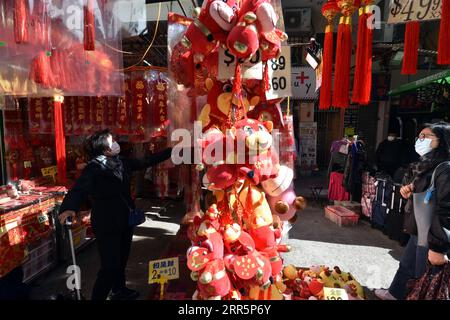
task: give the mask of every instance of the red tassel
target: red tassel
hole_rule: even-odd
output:
[[[94,51],[95,49],[95,25],[94,4],[94,0],[86,0],[88,4],[84,6],[84,49],[87,51]]]
[[[362,80],[360,100],[359,103],[362,105],[368,105],[371,99],[372,81],[372,67],[373,61],[372,57],[373,51],[373,28],[367,28],[367,20],[371,17],[372,13],[366,13],[366,27],[365,42],[366,42],[365,46],[364,61],[363,65],[366,71],[363,73]]]
[[[57,166],[57,171],[58,183],[64,185],[66,182],[66,145],[64,131],[64,125],[62,105],[62,101],[61,97],[56,97],[54,103],[54,122],[55,128],[55,143]]]
[[[362,92],[363,80],[365,69],[364,65],[365,61],[365,48],[366,44],[367,16],[364,12],[364,8],[360,8],[359,11],[358,34],[357,40],[356,59],[356,63],[354,77],[353,90],[352,103],[360,103],[361,99]]]
[[[29,19],[28,2],[27,0],[14,0],[14,30],[15,40],[17,44],[28,42],[29,38],[28,31],[28,27],[27,23]]]
[[[438,58],[437,63],[441,65],[450,65],[450,0],[442,0],[442,12],[441,17],[439,38],[438,49]]]
[[[30,79],[36,83],[40,84],[45,87],[52,87],[56,85],[54,79],[51,65],[50,56],[46,52],[42,52],[33,59],[30,71]]]
[[[333,59],[333,27],[330,23],[326,28],[324,45],[323,58],[322,84],[320,90],[320,94],[319,109],[328,109],[331,107],[332,99],[332,81]]]
[[[371,97],[372,77],[372,52],[373,30],[367,27],[368,21],[372,14],[367,12],[372,7],[368,6],[360,9],[360,16],[358,30],[358,43],[356,57],[356,65],[355,69],[353,93],[352,101],[361,105],[368,105]]]
[[[333,106],[340,108],[345,108],[349,106],[350,75],[352,49],[351,26],[351,17],[341,17],[338,32],[337,48],[336,61],[335,74],[333,96]]]
[[[405,75],[416,74],[417,72],[418,56],[419,43],[420,29],[420,22],[416,21],[409,21],[406,25],[403,62],[401,74]]]

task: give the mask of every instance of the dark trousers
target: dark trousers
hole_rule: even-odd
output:
[[[407,292],[407,284],[409,280],[419,278],[425,273],[428,259],[428,248],[420,246],[418,246],[418,237],[412,235],[410,238],[408,243],[405,248],[401,258],[399,268],[389,289],[389,291],[396,299],[403,300],[406,298]]]
[[[125,287],[126,282],[125,271],[130,251],[133,234],[133,229],[130,228],[112,233],[102,233],[96,234],[97,243],[101,261],[101,266],[97,276],[92,295],[92,300],[106,300],[111,290],[118,291]]]

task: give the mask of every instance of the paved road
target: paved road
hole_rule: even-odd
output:
[[[284,255],[285,263],[306,267],[319,264],[324,264],[332,267],[336,265],[340,266],[342,270],[351,272],[363,285],[369,288],[388,287],[398,267],[398,262],[402,249],[397,242],[392,241],[379,231],[371,228],[368,223],[363,222],[354,227],[340,227],[325,218],[323,208],[311,204],[306,210],[301,213],[296,223],[290,231],[287,243],[293,246],[293,251]],[[127,272],[129,287],[137,289],[141,292],[141,299],[147,299],[149,291],[147,283],[148,273],[148,260],[157,259],[174,237],[179,228],[179,222],[184,211],[181,203],[171,203],[167,213],[159,217],[154,216],[152,220],[137,228],[136,230]],[[46,299],[52,294],[65,291],[65,284],[67,277],[65,273],[66,266],[62,265],[34,284],[31,292],[34,299]],[[89,298],[99,264],[95,243],[78,255],[78,262],[81,267],[83,294]],[[369,299],[374,296],[369,293]]]

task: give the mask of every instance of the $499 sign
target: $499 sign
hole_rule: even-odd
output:
[[[388,23],[392,24],[401,23],[405,23],[411,21],[416,21],[435,20],[441,18],[441,14],[442,0],[394,0],[390,6]]]

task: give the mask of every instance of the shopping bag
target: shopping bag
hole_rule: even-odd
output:
[[[415,283],[407,297],[407,300],[450,300],[450,296],[449,292],[450,288],[450,263],[446,263],[445,265],[441,266],[434,266],[428,263],[426,271],[424,275],[419,279]]]

